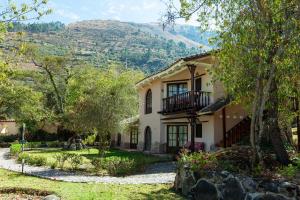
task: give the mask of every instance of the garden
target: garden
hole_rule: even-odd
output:
[[[45,143],[37,142],[30,142],[25,144],[26,151],[21,152],[21,144],[17,143],[10,146],[10,153],[20,164],[24,158],[25,164],[37,166],[46,166],[55,169],[70,171],[74,171],[87,174],[98,175],[125,176],[144,172],[145,168],[150,165],[159,162],[163,162],[170,161],[170,157],[165,157],[150,155],[146,155],[141,152],[132,152],[115,149],[106,150],[103,157],[99,156],[99,150],[95,148],[88,148],[80,150],[64,150],[59,147],[60,143],[55,141],[53,142],[46,142],[47,148],[39,148],[46,145]]]

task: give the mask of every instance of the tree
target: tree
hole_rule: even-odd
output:
[[[67,98],[67,110],[68,126],[74,130],[86,132],[96,132],[99,139],[99,153],[103,155],[104,151],[109,145],[111,134],[117,132],[119,126],[119,122],[125,118],[132,116],[137,113],[138,103],[137,93],[135,87],[135,82],[142,77],[142,73],[133,70],[129,70],[114,66],[110,66],[106,72],[97,68],[89,67],[79,68],[75,70],[74,75],[70,80],[68,97]]]
[[[284,0],[280,1],[268,0],[211,0],[207,1],[203,0],[180,0],[181,6],[180,12],[176,12],[172,3],[170,3],[165,16],[165,24],[173,23],[176,18],[184,17],[187,20],[196,14],[203,30],[207,30],[213,22],[217,36],[214,40],[214,44],[222,50],[215,54],[220,62],[214,71],[215,76],[224,83],[228,93],[234,96],[236,102],[241,102],[247,105],[251,105],[250,111],[252,120],[251,127],[251,143],[255,153],[255,159],[257,163],[262,157],[262,151],[260,147],[262,136],[267,132],[272,135],[271,140],[278,160],[284,164],[289,164],[289,159],[283,144],[279,126],[279,118],[282,106],[282,102],[290,101],[291,90],[299,92],[287,77],[286,72],[290,75],[290,79],[295,79],[299,74],[299,55],[299,32],[300,34],[299,14],[300,8],[299,1],[295,0]]]
[[[35,123],[43,118],[44,114],[41,104],[41,93],[34,91],[31,87],[27,86],[25,82],[16,76],[16,70],[11,67],[9,61],[1,59],[0,62],[0,114],[1,118],[13,118],[21,122],[26,122]],[[17,5],[12,1],[8,1],[8,7],[2,7],[2,10],[0,12],[0,35],[1,39],[3,39],[7,28],[12,22],[23,21],[31,19],[38,19],[44,15],[48,14],[52,11],[44,7],[48,2],[45,0],[34,0],[34,1]],[[29,14],[32,17],[28,18]]]

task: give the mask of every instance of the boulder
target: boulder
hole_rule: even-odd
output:
[[[215,186],[215,185],[204,179],[199,179],[196,184],[196,185],[193,186],[191,190],[192,195],[195,200],[218,200],[218,192],[216,187]]]
[[[60,198],[58,196],[54,195],[49,195],[45,197],[44,196],[43,200],[60,200]]]
[[[299,194],[299,190],[298,186],[289,182],[284,182],[279,185],[279,193],[282,194],[283,194],[288,197],[295,197]]]
[[[278,194],[270,193],[266,193],[268,194],[259,194],[254,198],[252,199],[255,200],[290,200],[290,199],[285,197],[285,196]]]
[[[278,193],[279,191],[279,183],[275,181],[269,180],[264,180],[260,182],[258,186],[262,192],[267,192]]]
[[[244,189],[242,185],[237,178],[232,176],[228,176],[228,178],[224,179],[224,186],[221,191],[220,191],[222,195],[224,200],[244,200],[246,194]]]
[[[247,193],[248,192],[252,193],[256,192],[257,184],[253,179],[249,177],[246,177],[242,179],[241,182],[243,186]]]
[[[188,196],[188,195],[191,191],[191,189],[195,184],[196,183],[192,175],[188,173],[187,172],[185,177],[183,177],[182,182],[182,193],[184,196]]]

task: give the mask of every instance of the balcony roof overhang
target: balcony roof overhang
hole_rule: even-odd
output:
[[[154,81],[163,78],[167,78],[181,72],[188,69],[185,67],[189,64],[193,64],[197,66],[202,66],[208,68],[212,66],[212,64],[204,63],[206,62],[201,62],[201,59],[203,59],[209,56],[211,56],[211,52],[207,52],[205,53],[199,54],[179,59],[169,66],[151,75],[146,77],[140,81],[136,83],[136,87],[139,88],[139,87],[143,87],[150,84]]]

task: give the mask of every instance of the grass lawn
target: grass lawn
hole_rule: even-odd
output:
[[[98,151],[97,149],[85,149],[77,151],[66,151],[59,148],[44,148],[46,149],[42,149],[26,151],[26,154],[30,154],[28,155],[33,156],[43,157],[47,159],[47,165],[50,166],[54,163],[56,162],[56,155],[64,153],[68,153],[77,154],[83,157],[83,162],[80,168],[82,172],[83,171],[91,173],[95,173],[94,168],[94,167],[91,163],[93,159],[98,158],[99,158]],[[126,158],[134,160],[134,162],[140,163],[143,162],[143,165],[147,166],[148,165],[153,163],[166,161],[170,161],[170,158],[143,154],[142,152],[131,152],[120,150],[114,149],[110,149],[112,150],[107,151],[105,155],[106,159],[122,158]],[[64,165],[64,169],[71,169],[71,165],[67,160]],[[105,174],[105,170],[101,172],[96,172],[99,174]]]
[[[126,199],[171,199],[183,199],[182,197],[172,191],[170,185],[159,184],[155,185],[122,185],[112,184],[90,183],[69,183],[49,180],[23,175],[19,173],[11,172],[6,170],[0,169],[0,188],[13,187],[18,187],[45,190],[53,192],[60,196],[64,200],[102,200],[119,199],[117,200]]]

